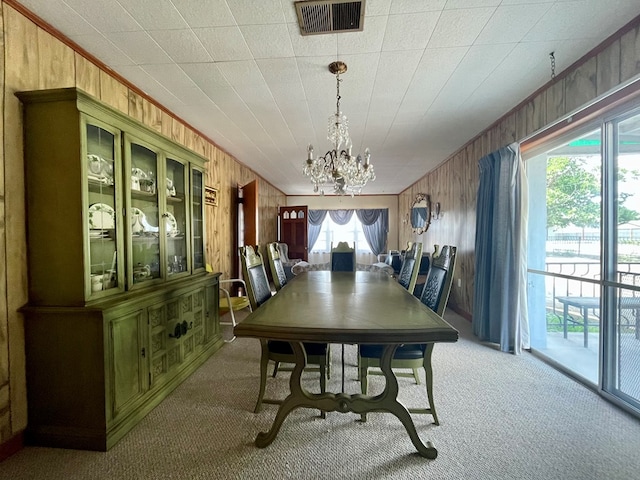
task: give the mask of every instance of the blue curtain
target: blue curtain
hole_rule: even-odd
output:
[[[373,254],[377,256],[381,253],[386,251],[387,238],[389,228],[388,209],[360,209],[355,212],[363,227],[363,231],[368,244]]]
[[[341,210],[330,210],[329,215],[332,221],[338,225],[346,225],[351,219],[353,215],[354,211],[353,209]]]
[[[308,210],[308,250],[310,253],[319,236],[321,230],[322,224],[326,217],[328,210]]]
[[[344,209],[340,210],[309,210],[308,233],[309,251],[311,251],[317,240],[323,223],[328,213],[332,221],[339,225],[347,224],[351,220],[354,211],[362,225],[365,238],[374,255],[384,252],[386,248],[389,226],[388,209]]]
[[[477,195],[476,216],[475,269],[473,319],[473,332],[482,340],[499,344],[502,351],[518,354],[525,348],[529,348],[529,332],[526,295],[526,235],[528,194],[526,177],[518,143],[514,143],[479,159],[480,181]]]

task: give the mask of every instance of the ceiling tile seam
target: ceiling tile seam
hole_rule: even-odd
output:
[[[373,98],[373,94],[375,90],[376,80],[374,78],[370,94],[369,99],[367,103],[367,112],[364,125],[362,128],[363,134],[363,138],[359,139],[359,148],[355,151],[359,152],[364,150],[364,135],[366,137],[367,125],[371,110],[371,105]],[[382,51],[375,52],[377,59],[375,66],[376,78],[377,78],[378,71],[380,66],[380,59]],[[385,30],[382,36],[382,41],[381,45],[385,44],[384,43],[384,39],[387,34],[388,20],[388,16],[386,17],[384,28]],[[385,141],[388,136],[390,128],[388,128],[385,137]],[[384,141],[381,143],[384,144]],[[366,21],[366,15],[365,18]]]
[[[491,72],[488,72],[486,76],[481,81],[477,83],[475,87],[470,93],[464,100],[465,103],[469,98],[473,97],[474,93],[485,83],[490,76],[498,67],[504,63],[509,54],[517,48],[518,43],[511,44],[512,46],[508,53],[505,54],[502,59],[495,67]],[[508,44],[502,44],[505,45],[510,45]]]
[[[272,92],[260,66],[253,57],[252,61],[260,73],[264,85],[267,89],[284,125],[287,125],[287,130],[291,138],[295,141],[295,137],[289,126],[289,124],[283,114],[277,101]],[[230,85],[232,89],[238,96],[242,102],[247,108],[253,117],[263,130],[266,136],[270,138],[277,151],[278,151],[282,157],[284,154],[280,148],[278,142],[275,142],[272,137],[268,133],[268,131],[260,120],[255,115],[253,112],[253,108],[250,108],[242,97],[222,71],[221,73]],[[262,153],[266,158],[270,158],[266,154]]]
[[[138,22],[136,18],[132,16],[130,12],[124,8],[121,3],[116,0],[116,1],[127,15],[140,27],[139,31],[143,31],[145,30],[143,26]],[[77,14],[82,18],[89,24],[93,26],[93,22],[89,22],[89,20],[87,19],[75,9],[64,0],[62,0],[63,2],[66,6]]]
[[[418,67],[424,57],[427,47],[432,36],[435,31],[435,28],[440,20],[443,10],[438,10],[438,17],[430,34],[425,44],[425,48],[422,49],[422,54],[420,58],[417,63],[412,76],[408,83],[403,96],[398,105],[393,117],[391,124],[392,125],[395,123],[398,113],[407,94],[408,87],[411,83],[415,77]],[[388,138],[392,127],[389,127],[382,143],[384,145]],[[384,43],[384,38],[386,35],[386,24],[385,26],[385,34],[383,37],[383,45]],[[374,89],[372,89],[372,93],[375,88],[375,80],[374,82]],[[423,114],[423,117],[426,113],[426,110]],[[367,114],[367,119],[368,117],[369,111]],[[396,15],[402,15],[401,13]],[[432,100],[431,104],[434,102]]]
[[[430,110],[433,104],[439,97],[445,87],[449,82],[452,76],[459,70],[460,66],[467,57],[471,51],[472,45],[467,46],[467,50],[463,57],[460,60],[447,79],[447,81],[443,83],[437,94],[433,96],[433,99],[430,104],[426,109],[422,116],[420,121],[424,121],[427,114]],[[464,98],[464,100],[460,103],[464,103],[468,99],[470,95]],[[485,82],[489,75],[488,73],[481,83]],[[514,45],[511,51],[516,48],[517,44]],[[503,59],[500,63],[504,62],[504,57]],[[442,48],[450,48],[448,47],[439,47]],[[477,90],[477,86],[473,91]]]
[[[525,43],[535,43],[533,42],[527,42],[523,40],[542,20],[553,6],[560,2],[557,1],[553,2],[536,2],[532,4],[539,5],[545,5],[546,9],[537,21],[525,32],[523,34],[520,41],[516,42],[516,44]],[[501,5],[499,5],[492,14],[489,18],[487,22],[481,30],[478,35],[474,40],[473,45],[475,45],[475,43],[485,30],[489,24],[490,20],[497,14],[498,10]],[[506,5],[509,6],[518,6],[518,3],[513,5]],[[487,43],[487,45],[497,44],[495,43]]]
[[[425,55],[429,42],[435,31],[437,25],[440,20],[444,8],[440,10],[436,10],[438,13],[438,17],[435,23],[433,28],[430,33],[425,44],[425,48],[421,50],[423,52],[421,57],[418,61],[415,68],[412,76],[407,85],[411,85],[411,83],[415,77],[417,69]],[[408,90],[408,86],[402,98],[399,103],[393,118],[391,125],[395,123],[399,111],[406,96]],[[391,131],[391,127],[389,127],[382,143],[384,145],[388,138]],[[437,97],[436,95],[429,106],[422,115],[424,116]],[[385,37],[386,35],[386,24],[385,26]],[[393,14],[396,15],[404,15],[402,14]],[[384,35],[383,37],[383,45],[384,43]],[[375,88],[375,82],[374,84],[374,90]],[[368,113],[367,116],[368,119]]]

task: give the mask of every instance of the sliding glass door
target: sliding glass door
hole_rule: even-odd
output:
[[[609,192],[608,197],[613,199],[611,207],[605,211],[605,217],[612,228],[604,234],[608,248],[607,257],[611,259],[606,266],[607,275],[605,285],[606,301],[603,306],[606,312],[605,339],[603,378],[603,389],[610,394],[636,407],[640,407],[640,112],[635,111],[615,119],[606,125],[607,137],[610,141],[607,154],[611,159],[605,187]]]
[[[528,286],[532,349],[563,370],[635,411],[640,413],[640,111],[635,110],[585,126],[524,154],[529,181],[530,206],[529,219]]]

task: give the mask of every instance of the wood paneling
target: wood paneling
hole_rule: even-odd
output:
[[[75,85],[75,64],[74,51],[62,43],[56,40],[48,33],[38,28],[37,35],[38,42],[37,44],[39,71],[39,77],[38,88],[43,89],[63,87],[70,87]]]
[[[637,26],[620,37],[620,81],[625,82],[639,73],[640,73],[640,26]]]
[[[128,115],[144,124],[144,103],[145,101],[142,96],[135,92],[129,89],[128,96]]]
[[[100,100],[126,114],[128,113],[129,107],[129,89],[106,72],[101,70],[100,73]]]
[[[235,229],[235,186],[257,179],[260,183],[259,214],[260,243],[276,241],[277,206],[286,204],[285,196],[245,166],[140,94],[66,45],[2,2],[2,16],[0,42],[2,46],[0,84],[3,88],[1,97],[3,115],[0,124],[0,137],[5,138],[0,150],[0,208],[0,283],[11,287],[0,299],[0,444],[24,429],[27,421],[26,402],[26,380],[24,360],[24,326],[22,316],[16,310],[27,302],[27,273],[26,264],[24,186],[23,168],[21,106],[14,93],[18,91],[55,87],[76,86],[170,138],[207,157],[209,161],[206,166],[206,184],[219,189],[219,206],[206,208],[207,261],[215,271],[219,271],[228,279],[233,271],[232,259],[233,233]],[[3,164],[6,158],[13,159],[9,164]]]
[[[565,81],[565,89],[564,93],[565,101],[565,105],[567,112],[571,112],[596,97],[596,67],[597,63],[595,57],[588,60],[567,75]]]
[[[416,193],[430,194],[432,203],[441,202],[441,218],[433,221],[428,231],[421,236],[415,236],[406,221],[401,223],[399,235],[400,246],[405,245],[407,241],[422,241],[424,250],[431,251],[433,244],[450,244],[458,246],[458,256],[454,282],[449,305],[467,317],[472,318],[473,296],[476,201],[478,182],[478,162],[481,157],[515,141],[519,141],[562,118],[565,114],[580,107],[632,77],[640,73],[640,26],[633,25],[605,48],[596,51],[568,72],[564,72],[539,91],[448,158],[443,164],[416,182],[399,195],[399,216],[404,219]],[[456,286],[459,278],[462,286]]]
[[[77,53],[75,55],[76,82],[77,87],[97,98],[100,96],[100,69],[94,64],[89,61],[83,56]]]
[[[26,426],[26,390],[24,370],[24,325],[16,309],[26,302],[26,278],[22,149],[22,127],[19,101],[12,95],[17,91],[42,88],[41,83],[58,82],[55,86],[77,86],[171,138],[176,138],[208,158],[206,183],[219,189],[219,206],[206,208],[207,262],[227,279],[233,271],[232,258],[236,186],[258,178],[255,173],[215,146],[197,135],[149,100],[130,95],[130,88],[77,53],[72,56],[62,42],[41,31],[36,25],[2,2],[4,75],[0,75],[3,86],[3,120],[0,129],[4,142],[0,155],[5,177],[0,184],[0,241],[0,252],[12,252],[5,259],[0,253],[0,282],[11,287],[0,301],[0,392],[2,388],[2,368],[10,365],[10,407],[0,405],[0,411],[11,413],[0,415],[0,443],[6,440],[8,429],[14,434]],[[461,280],[461,288],[454,284],[450,304],[459,311],[470,316],[473,303],[473,290],[475,227],[475,197],[477,189],[479,158],[557,120],[569,110],[578,107],[614,85],[617,77],[621,83],[640,73],[640,34],[638,24],[619,35],[619,48],[612,44],[564,76],[560,76],[522,105],[483,132],[439,166],[398,196],[398,240],[401,247],[411,240],[422,241],[426,250],[431,251],[434,244],[455,244],[458,248],[458,262],[455,276]],[[277,205],[286,205],[284,194],[260,178],[260,244],[276,240]],[[433,222],[429,230],[418,238],[414,236],[406,217],[416,193],[430,193],[432,202],[441,202],[441,218]]]
[[[615,41],[607,48],[597,55],[596,66],[596,94],[600,95],[610,90],[620,83],[620,41]]]

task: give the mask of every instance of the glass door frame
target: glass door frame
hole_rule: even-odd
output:
[[[640,87],[636,86],[635,94],[622,103],[618,97],[614,105],[604,105],[600,114],[592,114],[589,119],[578,122],[571,128],[566,128],[571,122],[572,117],[568,117],[566,122],[557,122],[555,126],[563,124],[565,128],[550,129],[547,139],[543,134],[538,134],[527,147],[527,141],[523,142],[523,157],[527,158],[552,150],[566,140],[577,137],[591,130],[600,129],[601,137],[601,208],[600,239],[601,249],[599,285],[601,302],[600,309],[601,315],[599,336],[598,385],[585,384],[591,388],[595,387],[599,394],[636,416],[640,416],[640,400],[627,398],[616,388],[618,355],[619,351],[616,339],[617,299],[618,288],[629,288],[620,282],[616,275],[618,261],[617,248],[617,179],[618,137],[616,128],[622,121],[640,114]],[[550,361],[553,365],[581,381],[585,380],[554,361]],[[537,269],[528,269],[529,274],[549,274]]]

